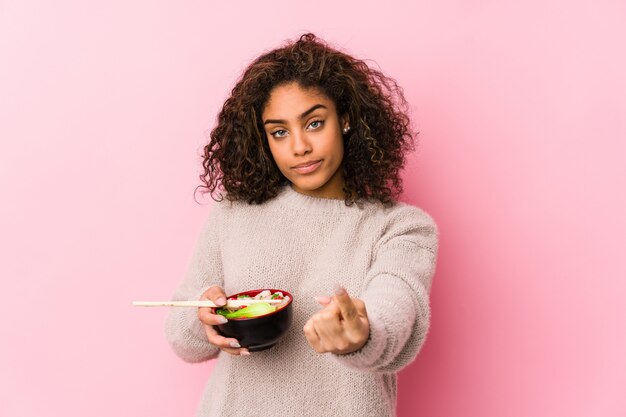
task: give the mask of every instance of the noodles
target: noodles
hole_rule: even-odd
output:
[[[229,300],[243,300],[247,299],[262,300],[272,300],[279,299],[283,301],[279,304],[259,303],[253,303],[249,306],[233,307],[223,307],[216,310],[216,313],[221,315],[229,319],[234,318],[248,318],[255,317],[271,313],[286,306],[290,300],[289,296],[285,296],[282,292],[278,291],[273,293],[269,290],[263,290],[253,297],[245,294],[234,297],[230,297]]]

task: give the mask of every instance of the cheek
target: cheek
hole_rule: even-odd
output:
[[[344,154],[344,147],[342,139],[340,139],[337,141],[332,143],[332,144],[329,148],[329,153],[331,153],[336,163],[340,164],[342,162]]]
[[[276,146],[271,144],[272,143],[268,143],[269,149],[270,149],[270,153],[272,157],[277,164],[280,164],[280,151]]]
[[[285,157],[285,150],[280,147],[274,146],[270,146],[271,155],[274,161],[283,175],[288,175],[288,158]]]

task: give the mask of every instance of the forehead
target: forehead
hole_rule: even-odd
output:
[[[335,110],[334,102],[327,96],[318,89],[313,87],[307,88],[303,88],[297,82],[277,86],[272,90],[263,110],[262,118],[289,118],[296,117],[316,104],[324,104],[329,110]]]

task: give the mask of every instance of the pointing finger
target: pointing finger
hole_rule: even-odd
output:
[[[335,291],[335,296],[332,298],[336,300],[342,316],[345,321],[350,322],[354,321],[358,317],[358,313],[356,308],[351,298],[343,287],[338,286]]]
[[[331,297],[323,296],[317,296],[313,298],[320,304],[324,306],[328,305],[332,301]]]

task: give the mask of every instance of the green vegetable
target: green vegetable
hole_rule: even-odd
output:
[[[255,303],[251,305],[233,312],[223,308],[218,309],[216,312],[221,315],[228,319],[233,318],[247,318],[259,316],[267,314],[272,312],[276,310],[276,307],[272,306],[268,303]]]

